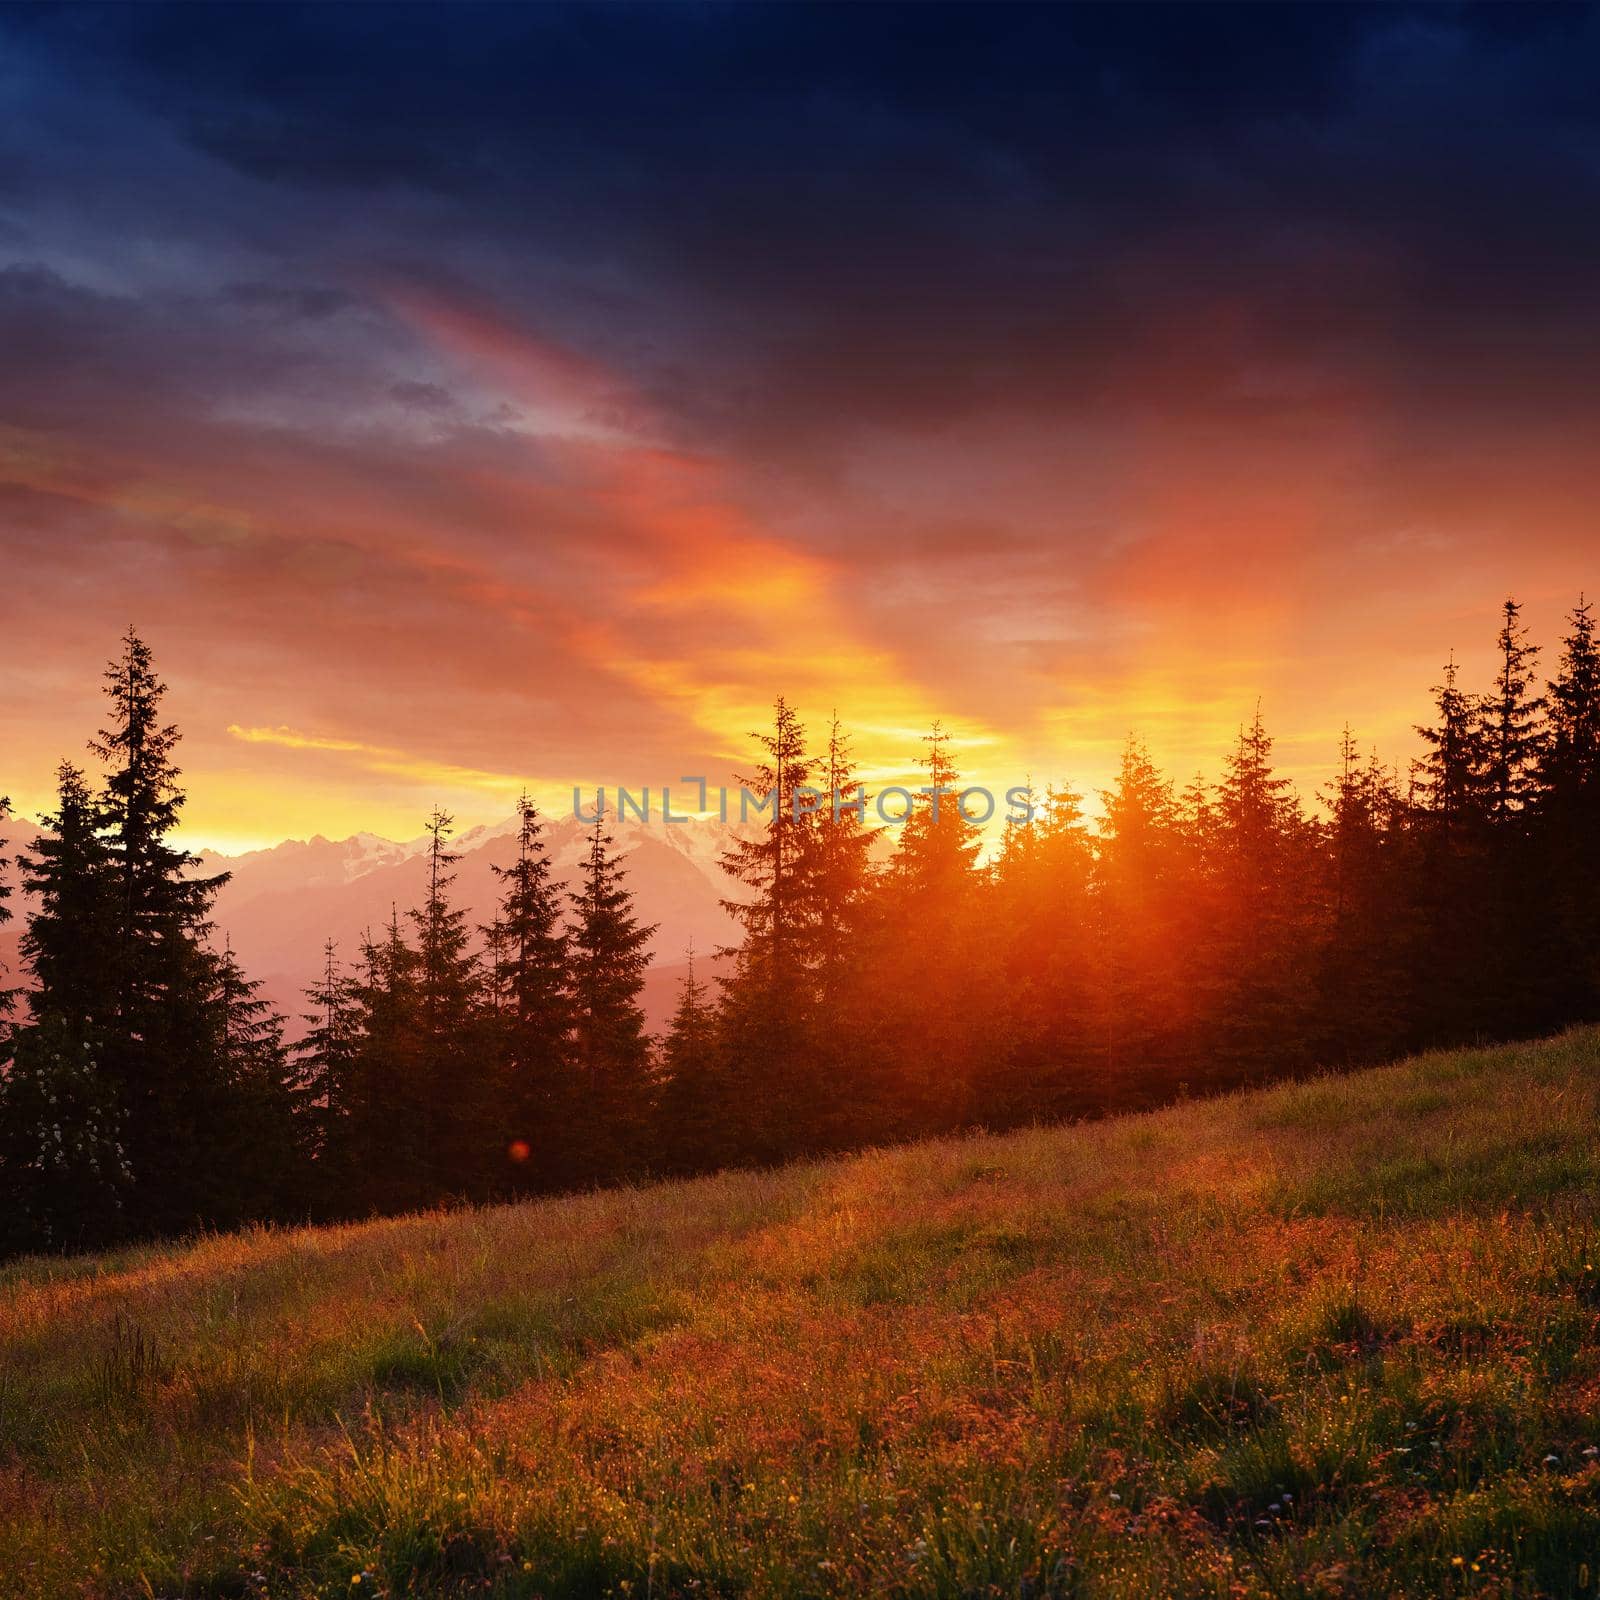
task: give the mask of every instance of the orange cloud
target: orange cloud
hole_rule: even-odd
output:
[[[712,459],[632,438],[592,436],[554,446],[600,514],[592,559],[604,572],[605,600],[598,612],[573,625],[571,639],[598,672],[625,680],[652,702],[685,714],[716,754],[742,760],[750,729],[763,725],[778,690],[799,693],[818,717],[834,706],[874,707],[876,723],[925,728],[935,702],[900,655],[865,634],[843,597],[852,577],[836,563],[760,528],[734,498],[723,467]],[[602,395],[632,420],[642,436],[667,431],[621,376],[576,358],[481,308],[413,292],[396,292],[390,301],[415,329],[495,383],[506,385],[549,408],[590,406]],[[904,772],[907,750],[889,750],[886,746],[861,754],[887,771]],[[1003,741],[988,730],[979,736],[990,747]]]

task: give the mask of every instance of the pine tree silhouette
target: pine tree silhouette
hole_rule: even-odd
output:
[[[728,1138],[730,1102],[719,1042],[717,1011],[706,987],[698,978],[692,940],[686,952],[686,972],[679,985],[679,998],[660,1050],[660,1082],[656,1128],[658,1147],[653,1165],[668,1173],[724,1164],[740,1154]]]
[[[1570,615],[1555,678],[1548,683],[1549,736],[1541,756],[1540,787],[1535,802],[1541,826],[1537,841],[1543,902],[1538,911],[1550,933],[1542,964],[1545,1027],[1574,1018],[1600,1018],[1600,900],[1595,887],[1600,881],[1600,662],[1592,606],[1581,597]]]
[[[1538,647],[1529,642],[1527,630],[1520,619],[1520,605],[1509,597],[1504,603],[1497,647],[1500,660],[1494,689],[1485,702],[1484,711],[1488,786],[1493,819],[1501,827],[1508,826],[1521,815],[1534,793],[1545,739],[1542,718],[1548,702],[1531,692]]]
[[[580,1116],[569,1134],[578,1141],[578,1164],[585,1179],[612,1177],[641,1159],[647,1145],[650,1073],[649,1049],[639,997],[649,959],[647,947],[656,926],[640,924],[601,808],[594,823],[580,887],[572,897],[572,919],[569,934],[573,1012],[573,1059],[578,1081]]]
[[[301,1015],[307,1029],[293,1050],[295,1095],[309,1153],[319,1164],[319,1176],[326,1178],[345,1158],[355,1068],[360,1046],[360,991],[356,979],[339,963],[336,942],[330,938],[324,942],[322,974],[303,994],[309,1009]]]
[[[870,798],[857,783],[851,743],[835,712],[830,720],[828,744],[819,775],[828,793],[825,802],[815,811],[815,839],[811,846],[810,909],[817,1005],[828,1014],[842,1003],[858,958],[857,943],[861,935],[865,907],[875,884],[871,856],[874,838],[865,821],[865,806]]]
[[[57,802],[54,814],[43,819],[43,829],[18,863],[35,908],[21,943],[21,953],[35,980],[28,1005],[35,1020],[55,1017],[96,1027],[110,1024],[118,1000],[113,983],[117,954],[119,900],[113,880],[111,851],[102,831],[106,823],[80,769],[65,762],[57,770]]]
[[[982,843],[977,825],[962,814],[961,780],[948,731],[937,720],[923,740],[926,778],[903,825],[885,873],[870,966],[882,986],[876,1005],[876,1026],[865,1040],[867,1060],[883,1085],[880,1101],[898,1132],[938,1131],[961,1125],[972,1116],[977,1036],[995,1037],[997,951],[983,929],[981,896],[984,882],[976,861]]]
[[[285,1214],[303,1193],[291,1078],[281,1018],[260,995],[260,982],[245,975],[226,936],[222,951],[212,958],[209,994],[210,1059],[221,1076],[229,1114],[218,1122],[213,1137],[213,1152],[227,1174],[225,1197],[214,1202],[211,1220],[226,1224]]]
[[[421,1066],[417,955],[403,937],[397,908],[393,907],[383,938],[363,937],[360,968],[354,991],[358,1020],[358,1041],[351,1064],[345,1114],[341,1172],[330,1178],[342,1212],[401,1209],[437,1199],[438,1150],[428,1142],[430,1107]]]
[[[1491,791],[1490,754],[1484,728],[1485,699],[1463,691],[1458,684],[1458,668],[1453,656],[1445,665],[1442,683],[1434,688],[1436,722],[1417,726],[1417,732],[1430,748],[1414,768],[1417,799],[1448,847],[1470,848],[1489,808]]]
[[[414,1061],[423,1113],[419,1170],[438,1197],[471,1192],[482,1172],[497,1158],[501,1144],[497,1128],[491,1135],[493,1082],[484,1070],[477,956],[471,947],[465,911],[450,900],[459,856],[447,845],[454,832],[454,817],[436,807],[424,825],[428,836],[428,891],[424,904],[410,913],[415,930],[415,1023],[417,1034]]]
[[[1319,944],[1314,963],[1316,1022],[1308,1027],[1307,1049],[1323,1063],[1353,1064],[1378,1059],[1395,1040],[1409,1038],[1412,1025],[1408,977],[1419,932],[1412,892],[1413,872],[1407,810],[1394,774],[1372,753],[1364,761],[1348,724],[1341,737],[1339,773],[1326,792],[1327,824],[1323,832],[1326,893],[1313,899],[1309,911],[1322,916]]]
[[[1113,787],[1101,792],[1102,816],[1096,867],[1096,912],[1104,975],[1099,1018],[1108,1093],[1123,1102],[1140,1103],[1150,1091],[1161,1092],[1193,1070],[1188,1048],[1194,1005],[1193,960],[1201,945],[1195,937],[1204,919],[1197,898],[1191,843],[1170,781],[1157,770],[1144,745],[1130,736]],[[1130,1080],[1142,1072],[1146,1084]]]
[[[768,803],[761,829],[751,837],[735,839],[722,856],[722,867],[743,891],[723,901],[723,909],[743,927],[745,938],[739,948],[723,953],[733,969],[723,980],[721,1027],[730,1070],[728,1118],[737,1145],[755,1159],[774,1159],[783,1148],[816,1149],[831,1111],[820,1101],[814,1030],[817,1019],[819,969],[826,957],[819,896],[823,818],[832,816],[831,799],[811,792],[817,763],[807,754],[805,730],[794,710],[781,694],[775,702],[771,731],[752,733],[759,755],[754,768],[740,779],[746,789]]]
[[[1213,1043],[1206,1081],[1232,1083],[1309,1066],[1304,975],[1313,945],[1312,902],[1306,891],[1317,875],[1316,839],[1288,779],[1274,772],[1271,741],[1258,709],[1227,758],[1214,803],[1204,818],[1200,849],[1209,862],[1212,920],[1207,952],[1207,1000]]]
[[[0,964],[0,1068],[9,1057],[10,1036],[4,1021],[14,1008],[15,998],[14,991],[5,985],[4,980],[8,975],[4,964]],[[4,854],[0,854],[0,927],[11,920],[12,912],[6,901],[11,897],[11,887],[8,876],[11,862]],[[0,795],[0,827],[9,819],[11,802],[8,796]],[[0,852],[7,846],[5,836],[0,833]]]
[[[976,1102],[985,1125],[1007,1126],[1038,1117],[1056,1117],[1095,1109],[1104,1094],[1101,1054],[1094,1046],[1094,1023],[1102,975],[1092,902],[1093,849],[1079,794],[1066,786],[1053,786],[1040,797],[1029,779],[1024,796],[1030,820],[1017,811],[1008,817],[993,870],[987,921],[1000,954],[1006,1028],[995,1033],[985,1059],[977,1064]]]
[[[197,876],[200,859],[170,842],[184,802],[174,755],[180,734],[160,713],[167,686],[157,677],[150,648],[131,628],[103,677],[111,716],[89,748],[109,769],[95,809],[105,842],[110,955],[109,1013],[103,1017],[103,1064],[126,1116],[127,1148],[136,1186],[131,1206],[140,1225],[166,1231],[192,1226],[233,1210],[238,1196],[227,1153],[231,1104],[225,1070],[210,1048],[208,1003],[212,980],[209,911],[228,874]]]
[[[521,1158],[520,1169],[511,1174],[520,1187],[552,1187],[576,1176],[569,1134],[581,1104],[573,1058],[574,1013],[568,939],[561,922],[563,899],[543,837],[543,821],[525,792],[518,803],[517,857],[511,865],[494,869],[503,889],[498,918],[503,966],[497,1022],[501,1119],[501,1149]]]
[[[806,755],[804,727],[781,695],[775,703],[772,731],[752,734],[762,755],[752,772],[740,778],[745,788],[767,804],[762,832],[751,838],[736,838],[723,853],[723,869],[752,893],[723,901],[723,908],[745,929],[745,943],[740,952],[741,975],[774,991],[784,991],[782,1003],[803,1009],[806,980],[815,953],[809,945],[812,877],[816,864],[816,802],[803,793],[811,783],[815,763]]]
[[[1571,808],[1600,795],[1600,649],[1597,645],[1592,604],[1580,597],[1568,619],[1570,631],[1563,642],[1557,677],[1548,683],[1549,736],[1541,752],[1540,778],[1543,791],[1556,808]]]

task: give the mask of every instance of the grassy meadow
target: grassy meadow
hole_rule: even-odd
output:
[[[1600,1030],[1537,1044],[1456,1053],[1093,1125],[939,1142],[771,1172],[329,1229],[268,1231],[0,1269],[0,1596],[747,1596],[751,1597],[1585,1595],[1600,1583]]]

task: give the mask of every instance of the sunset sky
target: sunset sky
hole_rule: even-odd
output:
[[[1512,592],[1547,645],[1581,588],[1600,589],[1600,16],[1539,6],[1072,10],[658,5],[575,9],[0,9],[0,786],[27,815],[48,808],[53,770],[99,723],[99,670],[130,621],[152,642],[183,731],[190,839],[227,848],[364,829],[409,838],[436,801],[467,823],[504,817],[524,781],[554,805],[577,783],[640,786],[736,771],[779,689],[818,727],[836,706],[872,775],[899,774],[939,716],[975,780],[1105,782],[1131,730],[1179,777],[1208,768],[1259,700],[1284,764],[1311,792],[1327,773],[1343,722],[1399,761],[1450,651],[1486,679],[1498,605]]]

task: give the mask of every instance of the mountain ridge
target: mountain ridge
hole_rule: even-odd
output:
[[[426,885],[427,834],[402,842],[364,831],[336,840],[320,834],[239,853],[203,852],[202,872],[228,872],[213,914],[218,939],[227,938],[248,975],[262,983],[261,996],[288,1019],[291,1038],[299,1032],[304,989],[321,974],[325,942],[334,939],[339,960],[355,962],[363,936],[421,903]],[[689,946],[705,957],[738,939],[738,924],[722,905],[737,887],[720,868],[719,855],[740,830],[711,817],[670,823],[614,818],[608,826],[624,864],[640,921],[655,928],[649,943],[651,963],[641,1000],[650,1029],[661,1030],[671,1014]],[[452,895],[477,929],[490,921],[501,889],[493,871],[515,858],[517,818],[470,827],[448,842],[458,858]],[[544,838],[556,877],[570,892],[577,884],[590,828],[575,816],[546,818]],[[20,981],[19,942],[29,909],[28,896],[18,893],[10,903],[18,915],[0,931],[0,962],[7,968],[6,985]],[[16,834],[9,854],[26,853],[31,833]]]

